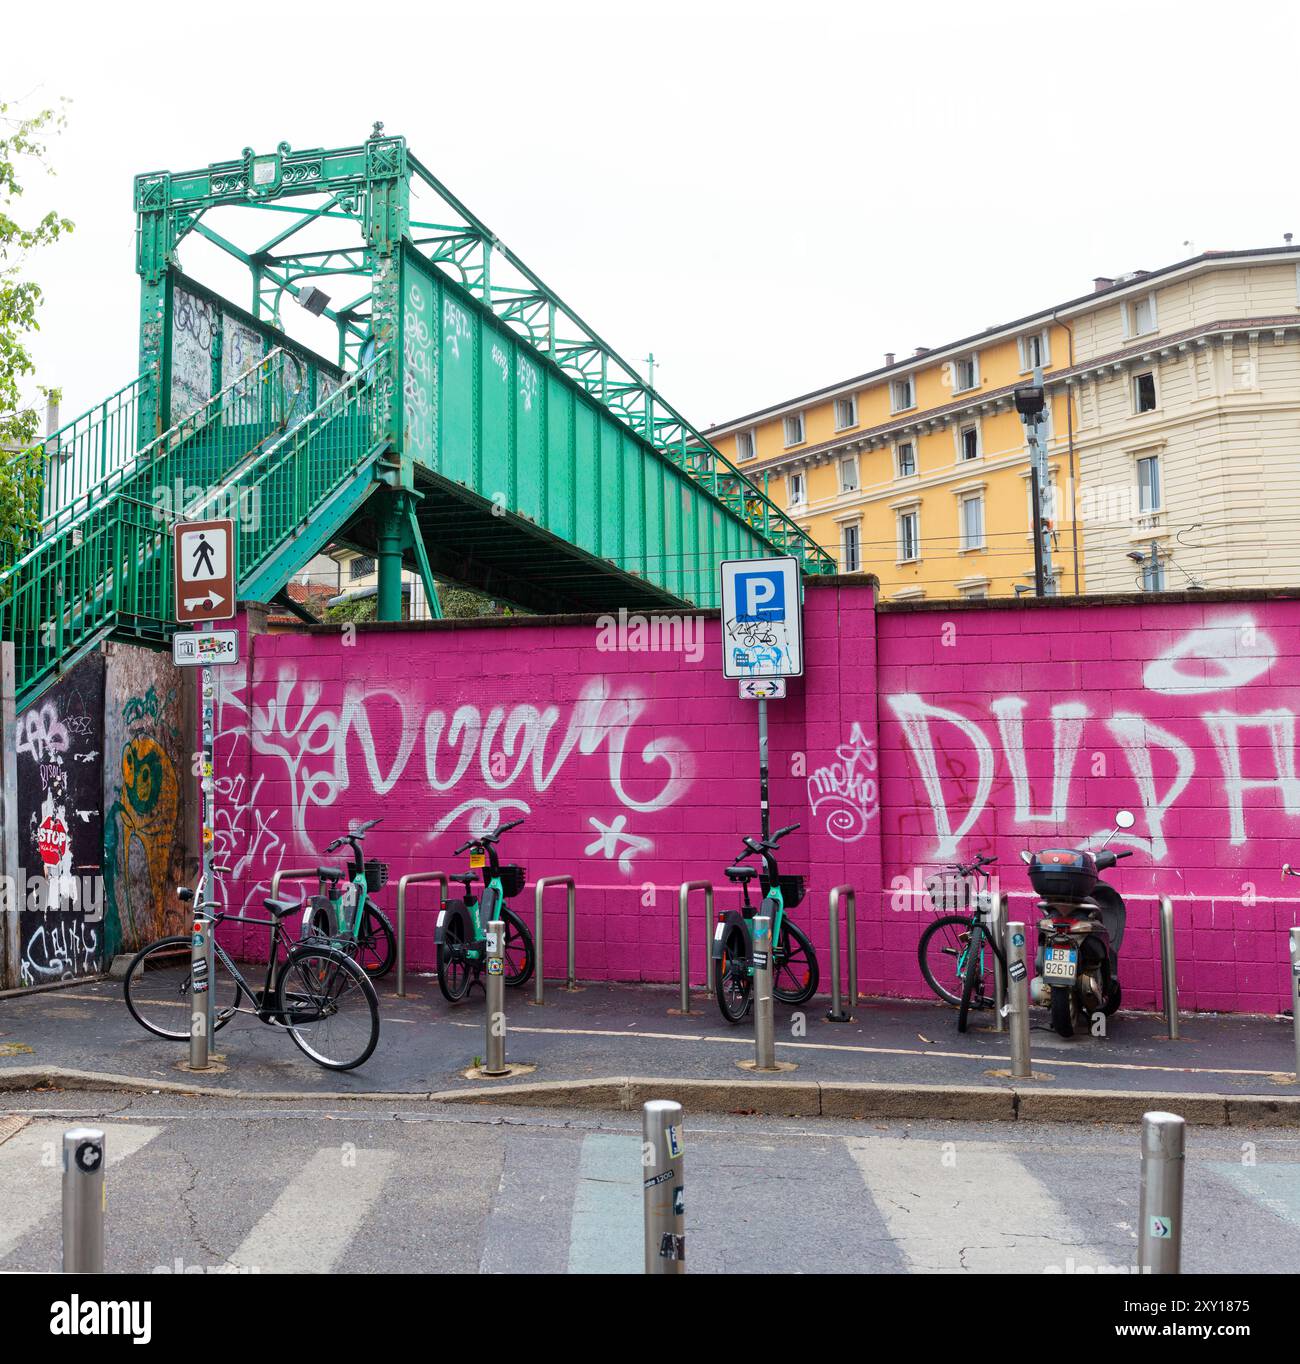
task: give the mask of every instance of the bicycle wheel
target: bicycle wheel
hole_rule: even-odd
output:
[[[276,990],[276,1010],[297,1046],[321,1067],[343,1071],[358,1067],[372,1054],[379,1037],[378,997],[367,975],[348,955],[318,941],[301,943],[292,948],[280,972]]]
[[[985,931],[982,924],[974,923],[971,928],[965,954],[961,996],[958,1017],[958,1030],[961,1034],[967,1031],[969,1011],[973,1000],[977,1009],[982,999],[984,943]]]
[[[159,939],[145,947],[130,961],[124,981],[125,1002],[132,1017],[149,1032],[170,1040],[190,1040],[192,1008],[190,989],[191,977],[191,938],[182,934]],[[214,997],[214,1032],[221,1029],[235,1013],[242,990],[219,956],[214,954],[215,979],[210,984]]]
[[[363,916],[360,933],[355,942],[355,958],[372,980],[382,978],[392,969],[396,959],[396,940],[393,928],[387,917],[378,907],[368,903]]]
[[[774,959],[773,992],[775,998],[792,1005],[803,1005],[814,996],[819,982],[819,969],[815,951],[810,940],[788,917],[783,924],[781,938]]]
[[[466,955],[469,932],[469,920],[463,909],[457,906],[450,906],[444,912],[443,941],[437,948],[437,975],[440,990],[449,1002],[458,1002],[467,994],[473,979],[473,967]]]
[[[725,1020],[734,1025],[742,1021],[750,1008],[752,991],[752,978],[749,973],[749,942],[747,932],[738,924],[732,923],[724,933],[722,956],[714,962],[714,977],[715,993],[720,1010]]]
[[[534,946],[531,934],[521,918],[512,910],[507,907],[502,911],[502,917],[506,925],[504,951],[505,960],[504,975],[504,984],[516,988],[524,986],[531,978],[534,970]]]
[[[963,981],[964,961],[973,919],[969,916],[952,914],[938,918],[925,929],[918,945],[918,959],[923,978],[938,997],[952,1005],[960,1005]]]

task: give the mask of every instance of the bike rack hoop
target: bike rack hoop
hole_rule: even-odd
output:
[[[679,889],[679,971],[680,1013],[690,1014],[688,917],[689,897],[692,892],[702,890],[705,894],[705,927],[703,936],[705,985],[706,999],[712,998],[712,977],[710,969],[715,891],[713,883],[707,879],[682,883]]]
[[[545,890],[551,886],[564,886],[566,890],[567,927],[566,988],[571,991],[576,988],[576,886],[574,877],[570,875],[554,875],[541,878],[535,884],[535,980],[534,1003],[541,1006],[544,1002],[543,957],[543,903]]]
[[[829,924],[829,945],[832,1003],[826,1019],[833,1022],[851,1022],[851,1010],[857,1000],[856,913],[856,896],[852,885],[844,884],[835,887],[830,891],[828,904]],[[845,904],[845,933],[848,956],[848,1010],[844,1009],[841,991],[840,937],[839,932],[839,906],[842,899]]]
[[[440,871],[410,873],[399,879],[397,901],[397,997],[406,997],[405,982],[406,942],[406,903],[408,885],[419,883],[438,882],[441,888],[440,902],[446,898],[448,883],[447,875]]]

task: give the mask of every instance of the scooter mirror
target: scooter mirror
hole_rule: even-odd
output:
[[[1120,809],[1115,816],[1115,822],[1118,828],[1123,829],[1129,829],[1133,827],[1136,821],[1132,811],[1125,809]]]
[[[1033,857],[1032,853],[1027,850],[1022,850],[1019,855],[1022,862],[1028,865],[1032,863]]]

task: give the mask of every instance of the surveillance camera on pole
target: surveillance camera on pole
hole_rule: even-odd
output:
[[[1031,455],[1031,498],[1033,507],[1035,555],[1035,589],[1038,596],[1055,595],[1056,587],[1051,558],[1051,485],[1047,457],[1047,399],[1041,367],[1035,367],[1033,383],[1017,387],[1014,391],[1015,406],[1025,427]]]

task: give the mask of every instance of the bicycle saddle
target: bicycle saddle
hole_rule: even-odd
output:
[[[343,879],[344,874],[342,869],[329,866],[319,866],[316,870],[317,878],[324,881],[337,882]]]
[[[449,874],[448,880],[463,884],[467,888],[471,887],[475,882],[477,878],[475,873],[472,872],[456,873]]]
[[[726,868],[725,873],[729,880],[741,883],[746,882],[758,874],[757,868],[743,865],[734,865]]]
[[[274,917],[278,919],[301,907],[299,904],[293,904],[284,901],[268,898],[263,901],[264,908]]]

